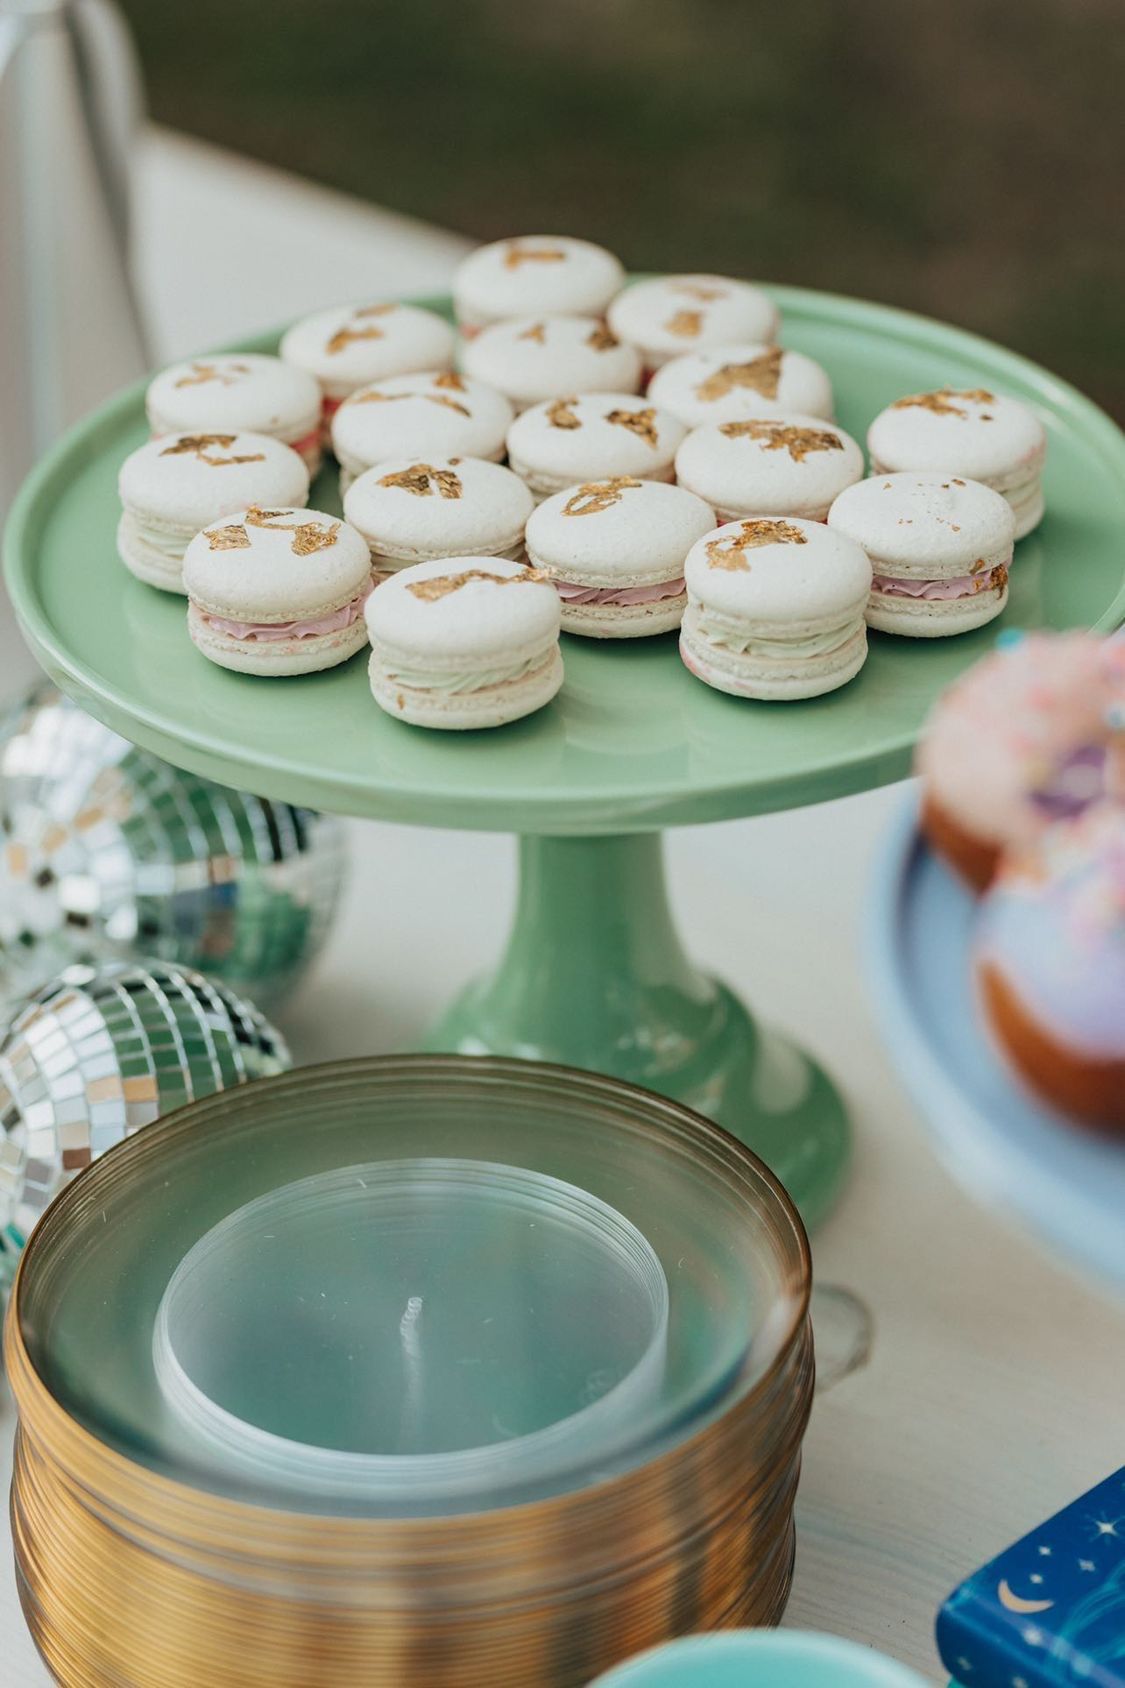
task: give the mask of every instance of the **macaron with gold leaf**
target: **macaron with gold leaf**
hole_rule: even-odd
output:
[[[639,390],[642,368],[639,352],[617,339],[601,320],[588,316],[543,315],[517,318],[490,324],[464,346],[460,363],[466,375],[496,388],[508,398],[517,412],[547,400],[572,394],[601,391],[634,394]]]
[[[658,368],[647,390],[650,400],[674,414],[690,428],[732,421],[795,413],[830,420],[834,409],[831,381],[826,371],[814,360],[797,351],[763,343],[737,343],[684,354]]]
[[[654,371],[676,356],[738,342],[773,342],[779,328],[779,313],[769,296],[749,282],[708,274],[686,274],[655,277],[634,283],[619,294],[610,305],[607,320],[615,335],[639,350],[647,370]]]
[[[675,466],[677,481],[711,503],[722,521],[761,515],[799,516],[824,521],[835,498],[864,475],[864,455],[855,440],[837,425],[820,418],[795,414],[778,417],[760,417],[710,424],[691,431],[678,449]]]
[[[320,467],[322,453],[320,388],[312,375],[274,356],[254,352],[212,356],[173,365],[156,375],[146,391],[146,412],[152,434],[233,434],[247,431],[267,435],[289,445],[303,457],[311,477]]]
[[[674,455],[686,432],[683,423],[636,394],[601,392],[566,395],[531,407],[517,416],[507,434],[509,464],[525,481],[537,500],[580,483],[622,476],[665,481],[674,479]]]
[[[329,418],[343,400],[363,386],[395,375],[446,370],[452,368],[456,336],[451,324],[437,313],[406,303],[385,302],[340,307],[315,313],[294,323],[281,339],[280,352],[282,359],[313,376],[322,391],[325,418]]]
[[[380,585],[367,601],[366,618],[372,650],[368,674],[374,699],[385,712],[412,725],[447,730],[494,728],[519,719],[547,705],[563,684],[563,666],[559,647],[560,607],[554,588],[533,567],[507,559],[475,556],[432,560],[404,569]]]
[[[372,586],[369,545],[348,523],[325,513],[298,508],[250,507],[202,530],[187,547],[183,570],[190,638],[205,657],[222,667],[253,675],[290,676],[323,670],[348,660],[367,643],[362,609]]]
[[[511,402],[493,387],[450,370],[432,374],[400,375],[360,388],[337,408],[331,424],[332,447],[340,465],[340,490],[346,491],[351,481],[365,470],[389,460],[409,457],[432,463],[454,455],[499,461],[505,454],[506,435],[514,414]]]
[[[374,573],[381,576],[424,561],[453,556],[477,555],[522,560],[524,553],[524,530],[535,503],[522,478],[496,462],[455,456],[434,462],[398,457],[364,472],[349,487],[344,500],[345,519],[368,541]]]
[[[603,247],[578,238],[559,236],[522,236],[493,242],[476,249],[463,260],[454,275],[453,292],[456,317],[463,336],[469,338],[490,324],[507,318],[549,315],[603,316],[611,300],[624,284],[625,274],[621,261]]]

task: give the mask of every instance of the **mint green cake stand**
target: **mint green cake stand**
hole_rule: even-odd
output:
[[[564,638],[566,685],[556,702],[533,718],[493,732],[430,734],[387,717],[372,704],[362,657],[326,674],[279,681],[236,676],[208,664],[187,640],[183,603],[129,577],[115,556],[117,466],[145,436],[141,387],[123,393],[73,431],[38,467],[22,491],[5,536],[7,582],[26,638],[48,673],[93,714],[133,741],[192,771],[260,794],[346,814],[447,827],[513,831],[521,836],[521,877],[516,920],[500,965],[456,1002],[429,1037],[430,1048],[547,1058],[611,1073],[678,1097],[720,1121],[771,1164],[814,1224],[836,1195],[849,1157],[846,1107],[825,1073],[794,1047],[760,1028],[736,997],[690,961],[668,910],[660,829],[773,811],[844,795],[905,776],[917,730],[937,693],[992,646],[997,628],[929,644],[874,635],[866,670],[842,692],[809,702],[775,705],[738,701],[705,688],[679,663],[674,636],[617,644]],[[1115,627],[1125,613],[1125,438],[1087,399],[1023,359],[963,332],[883,307],[792,289],[777,289],[787,343],[815,356],[833,375],[842,423],[861,439],[877,410],[902,393],[938,386],[995,386],[1034,402],[1050,430],[1046,524],[1019,548],[1006,627]],[[313,506],[339,509],[334,478],[327,473],[313,491]],[[815,934],[794,934],[799,965],[816,968]],[[421,883],[389,893],[425,898]],[[451,851],[447,873],[456,884],[460,866]]]

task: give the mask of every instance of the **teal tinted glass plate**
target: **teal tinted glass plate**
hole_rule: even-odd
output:
[[[1015,1080],[992,1044],[980,1013],[972,974],[972,946],[977,900],[925,843],[917,827],[916,803],[912,798],[895,827],[875,876],[869,928],[869,960],[877,1012],[886,1047],[950,1173],[977,1199],[1010,1212],[1053,1249],[1125,1290],[1125,1142],[1101,1137],[1055,1113]]]
[[[675,635],[617,643],[563,638],[566,685],[546,710],[503,729],[465,734],[426,732],[384,715],[371,700],[363,655],[324,674],[279,680],[235,675],[206,662],[187,639],[184,602],[135,582],[115,557],[116,475],[123,457],[146,438],[141,385],[123,393],[72,431],[32,474],[12,515],[6,541],[7,582],[27,639],[54,680],[123,736],[220,783],[323,809],[425,824],[564,834],[638,831],[758,813],[842,795],[903,776],[928,705],[951,680],[990,648],[999,628],[1115,627],[1125,614],[1125,436],[1091,402],[1029,361],[962,331],[882,306],[797,289],[777,288],[785,343],[818,358],[833,376],[840,421],[861,440],[877,411],[903,393],[939,386],[992,386],[1032,402],[1049,429],[1045,523],[1018,547],[1009,606],[999,624],[955,638],[919,642],[875,634],[863,674],[839,693],[799,703],[767,704],[729,698],[698,683],[679,662]],[[340,509],[331,470],[313,488],[312,507]],[[273,350],[277,336],[266,336],[241,349]]]

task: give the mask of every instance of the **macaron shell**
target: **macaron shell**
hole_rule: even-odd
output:
[[[649,399],[679,417],[689,428],[749,418],[797,413],[825,419],[833,417],[832,382],[821,366],[803,354],[763,343],[736,343],[674,358],[657,370],[648,388]]]
[[[516,679],[465,693],[450,694],[400,686],[384,669],[379,654],[373,651],[368,670],[373,698],[383,710],[406,723],[430,729],[447,730],[489,729],[509,724],[539,710],[552,701],[564,682],[564,667],[557,644],[547,652],[542,663],[531,672]]]
[[[172,557],[147,541],[137,527],[135,518],[125,511],[119,521],[116,536],[116,548],[121,561],[137,579],[158,589],[186,596],[186,589],[183,582],[182,559]]]
[[[790,629],[797,633],[862,612],[871,587],[871,564],[859,544],[817,522],[795,518],[754,518],[726,524],[703,538],[688,555],[684,571],[690,598],[734,623],[760,629]]]
[[[119,497],[127,510],[188,531],[187,539],[217,517],[258,503],[267,506],[301,506],[307,502],[310,475],[300,455],[274,437],[251,432],[193,434],[181,432],[149,441],[125,458],[118,476]]]
[[[366,627],[362,618],[347,627],[325,634],[259,643],[226,635],[211,627],[194,604],[189,604],[188,623],[190,637],[201,653],[217,665],[233,671],[266,677],[283,677],[322,671],[348,660],[367,645]]]
[[[514,237],[479,247],[462,261],[454,275],[453,292],[458,319],[471,326],[481,326],[496,320],[530,314],[601,316],[626,279],[622,263],[603,247],[572,237],[543,235]]]
[[[455,374],[397,376],[362,388],[348,398],[335,413],[331,427],[332,445],[343,469],[341,485],[365,469],[393,458],[412,457],[432,461],[457,455],[496,461],[504,455],[506,434],[515,414],[509,401],[492,386]]]
[[[981,389],[961,391],[947,389],[903,397],[880,413],[870,425],[867,444],[873,461],[884,471],[924,471],[959,476],[993,485],[1000,479],[1023,478],[1040,470],[1046,450],[1046,432],[1035,412],[1019,401]]]
[[[683,423],[637,395],[612,392],[568,395],[541,403],[521,412],[509,429],[507,443],[510,465],[536,490],[554,492],[579,483],[625,475],[641,478],[671,479],[674,454],[686,435]]]
[[[698,630],[699,607],[691,604],[686,612],[680,638],[680,656],[692,674],[714,689],[735,696],[769,702],[795,701],[826,694],[850,682],[863,668],[868,651],[865,627],[861,623],[834,651],[812,658],[795,655],[788,659],[782,650],[775,657],[763,658],[726,649],[701,636]]]
[[[454,456],[431,461],[398,457],[367,470],[348,487],[344,502],[345,518],[366,538],[374,554],[421,560],[460,555],[501,555],[521,544],[526,523],[535,505],[532,495],[518,475],[494,462]]]
[[[304,620],[333,609],[355,598],[370,578],[370,552],[364,538],[338,517],[301,508],[277,509],[237,512],[197,534],[187,549],[184,560],[184,582],[188,595],[213,615],[254,622]]]
[[[689,549],[715,526],[712,508],[687,490],[665,483],[620,477],[570,488],[540,503],[529,519],[526,534],[529,559],[563,580],[596,587],[644,586],[681,577]]]
[[[864,476],[864,458],[858,443],[841,428],[822,419],[797,413],[773,418],[751,418],[697,428],[687,435],[676,455],[677,480],[711,504],[724,520],[757,515],[798,515],[823,520],[837,495]]]
[[[488,383],[506,395],[517,409],[576,392],[609,391],[636,394],[642,374],[641,358],[634,348],[618,341],[599,320],[590,316],[527,316],[492,324],[463,346],[461,366],[469,377]]]
[[[498,659],[515,663],[529,658],[558,636],[561,618],[557,592],[525,565],[493,557],[466,556],[430,561],[402,570],[378,586],[366,603],[366,620],[373,647],[386,663],[454,670],[495,667]]]
[[[866,615],[868,627],[885,633],[914,638],[931,638],[952,636],[984,626],[1002,614],[1008,602],[1008,585],[987,590],[970,596],[942,601],[924,600],[876,592],[872,592]]]
[[[910,578],[937,579],[962,576],[1010,560],[1016,523],[1004,497],[979,483],[957,477],[905,472],[871,477],[846,489],[835,501],[828,515],[828,527],[861,543],[877,566],[874,572]]]
[[[772,342],[776,337],[780,318],[776,307],[766,294],[748,282],[707,274],[684,274],[642,280],[629,286],[609,305],[608,324],[618,337],[638,347],[650,369],[687,352],[699,351],[708,347],[741,342]]]
[[[251,352],[226,356],[207,357],[171,366],[152,379],[146,394],[146,412],[154,433],[187,432],[259,432],[292,439],[318,427],[321,403],[320,388],[311,375],[273,356]]]
[[[360,386],[399,374],[444,370],[452,366],[456,337],[451,324],[435,313],[409,304],[389,302],[340,307],[315,313],[294,324],[281,340],[280,355],[284,360],[312,374],[329,397],[343,397]]]

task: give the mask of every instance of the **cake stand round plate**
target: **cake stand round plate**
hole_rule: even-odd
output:
[[[432,1035],[433,1047],[537,1056],[604,1070],[680,1097],[735,1131],[769,1162],[813,1221],[835,1194],[847,1156],[847,1113],[827,1077],[793,1048],[759,1031],[736,998],[691,967],[678,943],[664,896],[658,829],[761,813],[839,796],[902,777],[928,705],[955,676],[992,646],[995,627],[950,640],[910,641],[874,634],[865,671],[843,691],[808,702],[774,705],[736,700],[703,687],[679,662],[674,636],[613,644],[564,638],[565,689],[545,711],[499,731],[449,735],[412,728],[381,713],[371,701],[363,658],[321,675],[272,681],[232,674],[207,663],[187,640],[183,601],[140,585],[115,558],[118,465],[146,436],[141,385],[120,395],[70,433],[32,473],[11,515],[5,546],[8,586],[27,640],[49,674],[89,710],[123,735],[189,770],[260,794],[363,817],[522,834],[521,894],[515,929],[498,973],[466,994]],[[1111,627],[1125,615],[1125,437],[1089,400],[1020,357],[956,329],[874,304],[779,287],[785,342],[821,360],[833,378],[841,423],[861,439],[878,409],[903,393],[941,386],[993,386],[1031,401],[1048,427],[1047,520],[1019,549],[1004,626]],[[325,473],[313,489],[313,507],[340,509],[333,474]],[[273,349],[276,335],[239,349]]]
[[[1053,1248],[1125,1291],[1125,1141],[1102,1138],[1038,1103],[1007,1068],[985,1029],[972,975],[972,940],[977,900],[925,843],[917,827],[917,804],[912,799],[897,822],[877,872],[871,913],[869,954],[877,1012],[887,1048],[939,1152],[955,1178],[976,1198],[1008,1211]]]

